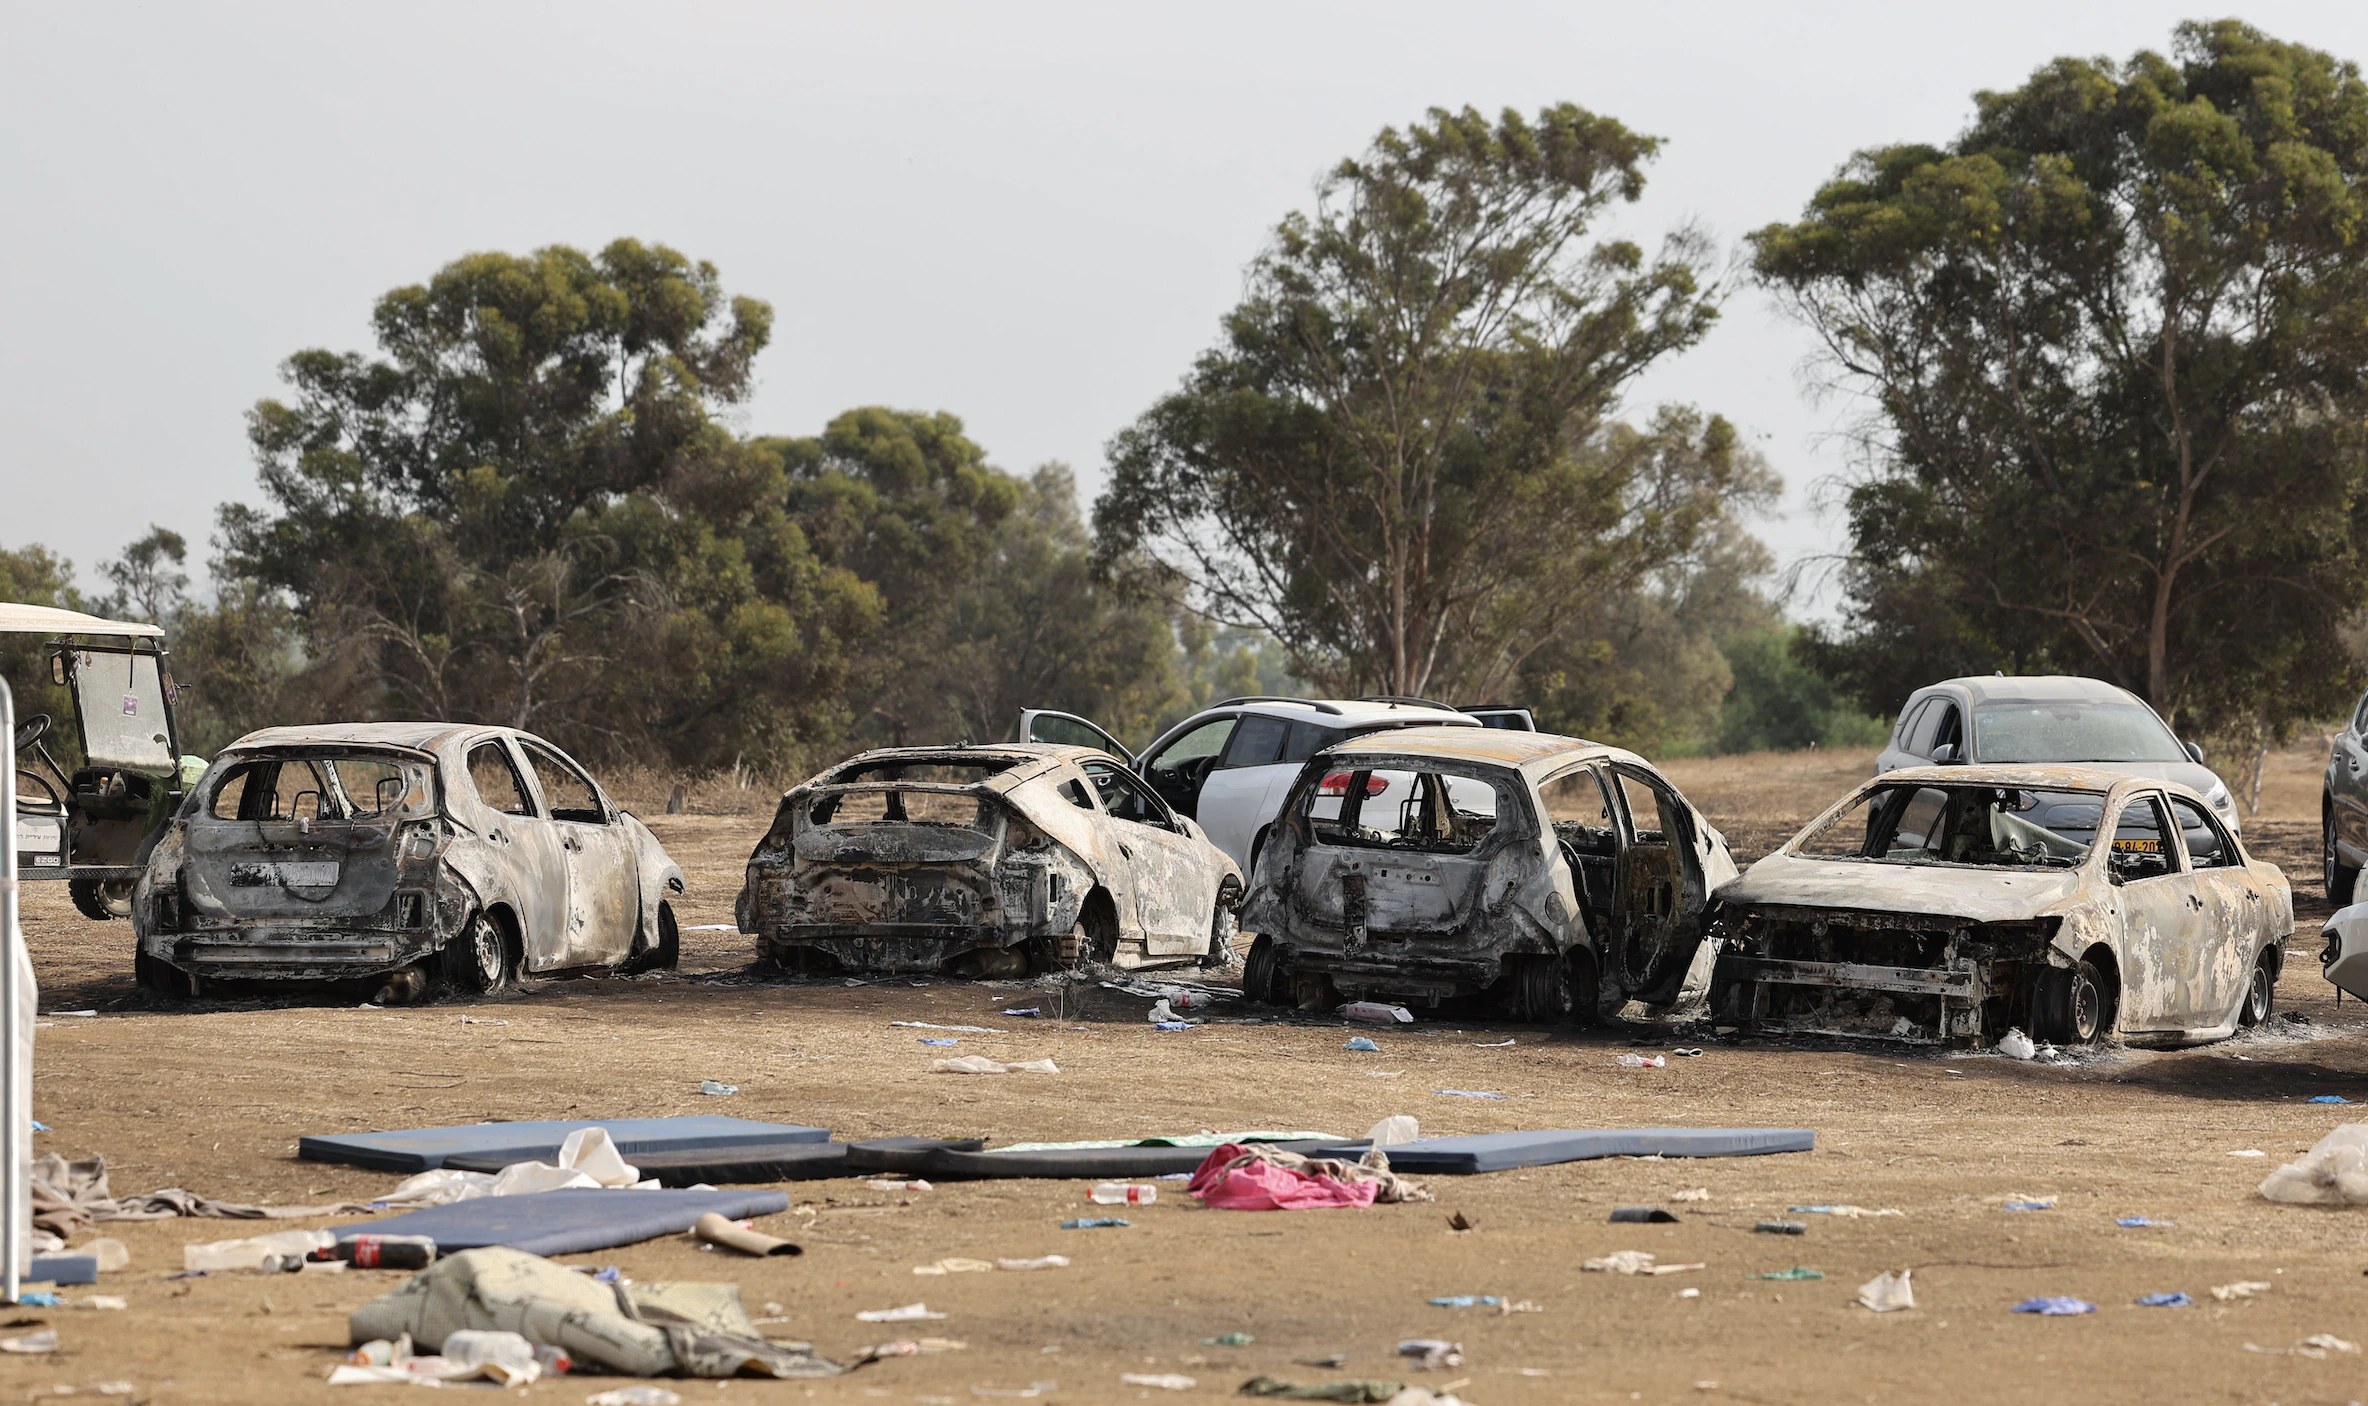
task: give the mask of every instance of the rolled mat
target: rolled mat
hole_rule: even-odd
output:
[[[693,1228],[693,1233],[698,1239],[757,1257],[802,1255],[802,1248],[793,1242],[747,1228],[717,1213],[711,1212],[699,1217]]]
[[[610,1248],[689,1230],[706,1213],[733,1219],[780,1213],[789,1209],[789,1197],[778,1191],[711,1191],[572,1188],[510,1196],[480,1197],[378,1220],[337,1227],[340,1239],[362,1234],[427,1236],[435,1241],[440,1255],[487,1246],[503,1246],[547,1257]]]
[[[1392,1169],[1409,1174],[1464,1175],[1619,1156],[1656,1156],[1676,1158],[1729,1157],[1815,1150],[1815,1132],[1809,1129],[1659,1127],[1626,1129],[1566,1129],[1507,1132],[1422,1140],[1385,1147]],[[1366,1143],[1344,1143],[1325,1146],[1316,1155],[1353,1158],[1363,1153]]]

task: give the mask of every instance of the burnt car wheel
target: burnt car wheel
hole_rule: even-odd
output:
[[[97,921],[128,918],[131,913],[134,888],[134,881],[70,878],[68,884],[70,897],[76,909],[87,918]]]
[[[1210,927],[1210,940],[1208,949],[1198,962],[1203,968],[1219,968],[1230,964],[1234,958],[1233,944],[1238,932],[1236,913],[1240,900],[1240,888],[1232,879],[1228,878],[1222,884],[1213,908]]]
[[[679,926],[669,903],[662,901],[659,906],[657,921],[658,936],[654,945],[634,952],[620,969],[623,975],[634,975],[653,970],[671,970],[679,967],[680,951]]]
[[[2275,976],[2272,950],[2264,949],[2251,970],[2243,1005],[2239,1014],[2239,1024],[2243,1027],[2254,1027],[2266,1023],[2273,1015],[2275,999]]]
[[[515,977],[515,961],[507,935],[496,921],[480,911],[473,919],[464,934],[446,945],[442,952],[444,975],[459,990],[474,994],[490,994],[508,987]]]
[[[1598,1024],[1602,1017],[1600,975],[1592,952],[1584,947],[1574,947],[1562,958],[1567,974],[1569,1004],[1565,1017],[1570,1023],[1585,1026]]]
[[[2322,875],[2323,893],[2330,904],[2340,908],[2352,902],[2359,868],[2342,864],[2331,804],[2323,805],[2322,822]]]
[[[171,999],[182,999],[194,994],[191,979],[170,964],[143,951],[136,951],[134,967],[135,984],[139,989],[155,993]]]
[[[2040,975],[2034,995],[2033,1034],[2046,1042],[2058,1044],[2086,1044],[2094,1042],[2110,1026],[2111,1014],[2106,988],[2095,965],[2084,959],[2070,970],[2051,968]]]
[[[1279,950],[1271,935],[1261,934],[1255,938],[1245,962],[1242,983],[1243,992],[1247,999],[1264,1004],[1279,1004],[1283,998],[1280,989]]]
[[[1511,1015],[1514,1020],[1526,1023],[1554,1024],[1560,1022],[1573,1005],[1569,965],[1559,956],[1521,954],[1507,959]]]

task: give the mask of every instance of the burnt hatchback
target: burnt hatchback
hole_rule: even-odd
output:
[[[482,994],[511,985],[520,973],[672,966],[680,946],[670,899],[683,893],[684,877],[648,828],[613,802],[580,766],[539,737],[507,728],[436,723],[373,723],[262,730],[238,740],[208,767],[151,855],[133,900],[139,984],[173,994],[200,994],[217,984],[376,981],[382,999],[412,999],[439,985]]]

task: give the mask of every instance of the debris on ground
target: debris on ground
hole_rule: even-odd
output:
[[[803,1254],[802,1247],[790,1241],[754,1230],[749,1224],[729,1219],[718,1213],[710,1212],[700,1216],[693,1226],[692,1233],[699,1241],[722,1246],[754,1257],[795,1256]]]
[[[2067,1296],[2038,1296],[2016,1303],[2011,1307],[2010,1312],[2050,1316],[2077,1316],[2096,1312],[2096,1305],[2083,1300]]]
[[[1805,1267],[1796,1266],[1788,1269],[1747,1275],[1747,1279],[1758,1280],[1791,1281],[1821,1280],[1825,1277],[1821,1271]]]
[[[110,1190],[104,1154],[71,1161],[53,1152],[33,1161],[30,1168],[31,1222],[36,1231],[71,1238],[96,1221],[160,1220],[181,1217],[236,1219],[296,1219],[364,1212],[370,1208],[352,1203],[282,1207],[218,1201],[178,1187],[166,1188],[143,1195],[116,1198]]]
[[[2176,1228],[2176,1222],[2167,1220],[2158,1220],[2141,1214],[2116,1218],[2115,1224],[2121,1228]]]
[[[1677,1223],[1679,1218],[1667,1210],[1657,1206],[1624,1206],[1615,1208],[1608,1218],[1607,1223]]]
[[[636,1385],[600,1392],[586,1398],[586,1406],[680,1406],[682,1398],[670,1389],[647,1385]]]
[[[1212,1209],[1251,1210],[1285,1210],[1350,1207],[1434,1200],[1433,1194],[1391,1171],[1387,1153],[1372,1147],[1357,1162],[1308,1157],[1262,1144],[1225,1144],[1211,1151],[1188,1183],[1187,1192]]]
[[[1231,1331],[1224,1334],[1200,1340],[1203,1345],[1237,1346],[1248,1346],[1256,1341],[1253,1335],[1236,1331]]]
[[[2258,1186],[2260,1196],[2281,1204],[2344,1206],[2368,1204],[2368,1124],[2355,1123],[2338,1126],[2313,1145],[2299,1160],[2278,1167]]]
[[[1342,1047],[1343,1051],[1354,1052],[1380,1052],[1380,1047],[1367,1037],[1355,1036],[1348,1040]]]
[[[945,1320],[948,1314],[930,1311],[922,1301],[889,1309],[860,1311],[854,1317],[859,1321],[874,1323],[889,1323]]]
[[[1776,1219],[1756,1221],[1753,1228],[1755,1233],[1763,1233],[1800,1236],[1806,1234],[1808,1224],[1801,1222]]]
[[[1193,1389],[1197,1384],[1194,1378],[1180,1374],[1158,1374],[1124,1373],[1119,1377],[1122,1385],[1181,1391]]]
[[[1350,1403],[1389,1403],[1406,1388],[1402,1382],[1362,1379],[1349,1379],[1317,1384],[1304,1384],[1261,1374],[1243,1383],[1236,1392],[1243,1396]]]
[[[1360,1001],[1343,1005],[1337,1013],[1348,1019],[1367,1023],[1388,1024],[1412,1024],[1415,1018],[1408,1008],[1374,1002]]]
[[[1500,1093],[1492,1092],[1442,1088],[1431,1091],[1437,1095],[1475,1098],[1489,1100],[1503,1100],[1506,1096]]]
[[[1999,1054],[2018,1060],[2032,1060],[2038,1053],[2036,1043],[2019,1028],[2011,1028],[1995,1043]]]
[[[2138,1306],[2153,1307],[2176,1307],[2191,1306],[2195,1301],[2184,1291],[2178,1292],[2160,1292],[2143,1295],[2134,1301]]]
[[[494,1174],[441,1166],[415,1174],[372,1202],[370,1209],[426,1208],[478,1198],[519,1195],[567,1188],[655,1189],[657,1182],[641,1178],[638,1168],[625,1162],[607,1128],[594,1126],[576,1129],[562,1141],[553,1162],[519,1161]]]
[[[1712,1198],[1708,1188],[1688,1188],[1671,1192],[1665,1199],[1674,1203],[1705,1202]],[[1798,1210],[1802,1208],[1792,1208]]]
[[[1132,1222],[1124,1218],[1112,1217],[1086,1217],[1062,1221],[1059,1227],[1063,1229],[1081,1229],[1130,1227]]]
[[[1399,1342],[1396,1349],[1398,1356],[1415,1359],[1412,1364],[1416,1370],[1431,1371],[1461,1366],[1464,1360],[1461,1344],[1441,1339],[1413,1339]]]
[[[740,1091],[738,1086],[710,1079],[702,1080],[699,1091],[702,1095],[715,1096],[726,1096],[735,1094]]]
[[[982,1056],[965,1056],[933,1061],[929,1072],[972,1074],[1038,1073],[1045,1074],[1056,1074],[1060,1072],[1054,1061],[1049,1058],[1008,1063],[1001,1062]]]
[[[2215,1300],[2225,1302],[2254,1297],[2271,1291],[2275,1285],[2267,1281],[2240,1281],[2230,1284],[2214,1286],[2209,1291]]]
[[[1661,1068],[1666,1066],[1666,1059],[1658,1055],[1648,1057],[1630,1053],[1623,1053],[1616,1056],[1613,1061],[1616,1066],[1626,1068]]]
[[[1912,1268],[1893,1273],[1886,1272],[1860,1286],[1857,1301],[1859,1305],[1877,1313],[1911,1309],[1915,1307],[1912,1285]]]
[[[949,1257],[925,1265],[915,1266],[912,1273],[922,1276],[941,1276],[958,1273],[991,1271],[996,1267],[993,1262],[969,1258]]]
[[[1855,1219],[1873,1217],[1900,1217],[1905,1213],[1895,1208],[1872,1209],[1848,1204],[1832,1205],[1797,1205],[1786,1208],[1790,1214],[1820,1214],[1838,1218]]]
[[[1704,1263],[1664,1264],[1656,1263],[1656,1256],[1648,1252],[1625,1250],[1607,1256],[1585,1260],[1581,1268],[1586,1271],[1613,1272],[1628,1275],[1660,1275],[1684,1272],[1706,1268]]]
[[[1363,1139],[1369,1146],[1385,1148],[1413,1142],[1422,1137],[1418,1120],[1412,1116],[1400,1114],[1386,1117],[1376,1122],[1365,1134]]]

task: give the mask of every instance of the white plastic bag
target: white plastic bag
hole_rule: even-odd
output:
[[[2338,1126],[2313,1146],[2302,1158],[2277,1168],[2259,1185],[2259,1193],[2267,1199],[2285,1204],[2339,1206],[2368,1205],[2368,1124],[2353,1123]]]
[[[461,1379],[482,1376],[505,1386],[531,1384],[540,1376],[541,1368],[533,1344],[517,1332],[492,1330],[458,1330],[447,1336],[441,1355],[454,1371],[466,1373]]]
[[[1421,1136],[1418,1120],[1412,1116],[1400,1114],[1387,1117],[1377,1122],[1365,1135],[1365,1140],[1375,1147],[1397,1146],[1418,1140]]]
[[[1859,1291],[1858,1304],[1877,1313],[1915,1308],[1912,1287],[1912,1268],[1893,1273],[1886,1272],[1862,1285]]]
[[[267,1268],[267,1262],[285,1259],[300,1259],[315,1249],[324,1249],[335,1244],[335,1235],[329,1231],[289,1230],[266,1235],[184,1246],[184,1271],[257,1270]]]

